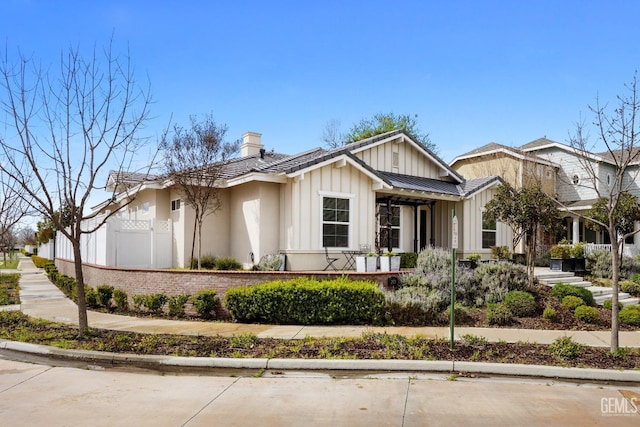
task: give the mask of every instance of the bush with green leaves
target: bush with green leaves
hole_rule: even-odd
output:
[[[477,282],[477,294],[482,300],[477,301],[476,305],[481,305],[503,301],[507,293],[515,290],[524,291],[528,289],[529,282],[526,267],[521,265],[508,262],[498,262],[494,263],[487,263],[479,265],[474,271],[474,278]]]
[[[192,302],[194,309],[199,316],[208,319],[215,317],[221,306],[220,300],[215,289],[205,289],[197,292],[192,298]]]
[[[128,300],[128,296],[126,292],[123,290],[118,288],[113,290],[113,294],[112,296],[118,310],[123,311],[127,311],[129,307]]]
[[[553,286],[552,292],[553,296],[557,298],[561,302],[566,296],[571,295],[576,296],[582,299],[587,305],[591,306],[595,306],[595,301],[592,292],[585,288],[578,286],[561,283],[558,283]]]
[[[603,301],[603,308],[610,310],[612,310],[613,303],[611,298]],[[618,302],[618,306],[620,310],[623,306],[623,304],[619,301]]]
[[[505,304],[515,316],[522,317],[527,317],[533,315],[536,310],[536,304],[535,297],[530,293],[523,291],[511,291],[506,294],[504,301]]]
[[[160,314],[162,311],[164,306],[168,299],[166,295],[161,293],[155,293],[153,294],[143,295],[139,294],[133,296],[134,305],[137,310],[140,310],[144,306],[148,312],[155,314]]]
[[[619,319],[621,323],[634,326],[640,326],[640,305],[626,305],[619,313]]]
[[[215,263],[214,270],[242,270],[243,268],[242,264],[233,257],[223,257],[217,259]]]
[[[599,318],[599,313],[597,308],[584,305],[582,305],[575,308],[574,313],[577,319],[586,323],[596,323]]]
[[[216,260],[216,258],[210,255],[205,255],[201,257],[200,258],[200,265],[202,269],[206,269],[210,270],[215,268]],[[197,269],[198,267],[198,259],[194,257],[191,261],[190,265],[191,269]]]
[[[111,305],[111,299],[113,295],[114,287],[104,284],[100,285],[96,288],[98,303],[101,306],[109,308]]]
[[[8,274],[0,274],[0,306],[5,305],[20,304],[19,291],[19,287],[20,273],[10,273]]]
[[[587,257],[586,262],[586,266],[592,276],[598,278],[611,278],[611,253],[606,250],[597,250],[590,253]],[[620,269],[619,271],[621,279],[627,279],[640,272],[640,258],[636,257],[632,257],[622,256],[620,259]]]
[[[561,302],[562,306],[572,312],[577,308],[577,307],[586,305],[585,301],[581,298],[574,295],[568,295],[563,298]]]
[[[424,325],[429,324],[436,320],[439,314],[446,306],[441,293],[432,289],[422,286],[410,286],[401,288],[396,291],[389,291],[385,292],[385,315],[388,320],[398,325]]]
[[[551,307],[546,307],[543,311],[542,317],[547,320],[552,322],[556,322],[557,320],[557,313],[555,309]]]
[[[48,259],[34,255],[31,258],[36,268],[44,268],[45,264],[46,264],[52,261]]]
[[[415,270],[413,274],[407,275],[403,278],[403,285],[408,284],[412,286],[422,285],[428,288],[434,292],[439,292],[445,306],[450,303],[451,271],[451,256],[450,252],[440,248],[429,248],[420,252],[417,258]],[[455,298],[457,303],[468,306],[483,305],[482,295],[478,293],[478,291],[472,270],[456,264]]]
[[[99,306],[99,299],[97,291],[90,286],[85,284],[85,300],[87,307],[91,308],[95,308]],[[73,300],[77,302],[77,292],[75,288],[74,289],[73,296]]]
[[[410,269],[415,268],[418,256],[419,255],[415,252],[404,252],[400,254],[401,259],[400,264],[400,268],[405,269]]]
[[[259,262],[256,267],[256,270],[261,271],[279,271],[283,265],[283,260],[281,254],[267,254],[261,258]]]
[[[190,296],[189,294],[179,294],[181,295],[170,296],[167,300],[168,314],[171,316],[182,317],[185,313],[185,308]]]
[[[640,296],[640,274],[635,273],[632,277],[636,277],[638,280],[633,280],[624,281],[620,282],[620,288],[622,292],[626,292],[633,296]]]
[[[558,338],[551,343],[548,348],[551,353],[560,358],[574,358],[579,356],[584,349],[584,345],[575,342],[571,336],[565,336]]]
[[[289,324],[378,324],[382,322],[385,302],[384,294],[375,283],[362,281],[352,281],[346,277],[322,281],[309,277],[300,277],[285,281],[274,281],[260,284],[229,289],[225,296],[225,306],[236,321],[243,322],[255,322]]]
[[[509,325],[512,321],[513,315],[510,309],[503,303],[488,303],[486,311],[486,322],[490,325]]]

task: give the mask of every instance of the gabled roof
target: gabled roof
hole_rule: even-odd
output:
[[[467,197],[492,185],[504,182],[500,177],[494,176],[480,178],[467,180],[460,184],[437,180],[387,172],[377,171],[378,174],[395,189],[400,189],[417,191],[452,196],[457,196],[463,198]]]
[[[544,137],[535,140],[518,148],[524,152],[531,153],[547,148],[556,148],[578,156],[590,159],[597,162],[604,161],[611,164],[611,161],[606,159],[599,155],[572,147],[568,145],[553,141]]]
[[[490,143],[458,156],[451,161],[450,165],[452,166],[459,161],[479,157],[498,154],[502,154],[519,159],[544,164],[553,167],[560,167],[554,163],[526,152],[518,148],[507,146],[493,142]]]

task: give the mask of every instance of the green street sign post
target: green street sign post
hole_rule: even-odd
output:
[[[452,211],[452,236],[451,281],[451,290],[450,313],[450,349],[453,350],[454,348],[454,335],[455,313],[454,309],[455,301],[455,278],[456,256],[456,250],[458,247],[458,221],[457,217],[455,213],[455,208]]]

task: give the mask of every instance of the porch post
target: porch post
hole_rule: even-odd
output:
[[[431,247],[435,247],[435,229],[436,225],[435,218],[435,207],[436,201],[432,201],[430,205],[430,229],[431,227],[430,234],[430,239],[429,239]]]
[[[579,218],[577,217],[573,217],[572,220],[572,243],[575,244],[579,242]]]
[[[393,248],[392,231],[392,224],[393,216],[391,203],[391,199],[387,197],[387,246],[388,252],[392,252]]]
[[[413,207],[414,213],[414,240],[413,251],[417,253],[418,251],[418,205],[414,205]]]

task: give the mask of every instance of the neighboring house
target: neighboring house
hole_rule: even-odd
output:
[[[580,241],[598,244],[610,244],[609,236],[605,233],[593,231],[586,227],[584,221],[579,215],[587,212],[599,197],[593,185],[594,174],[598,177],[597,184],[601,195],[608,195],[607,187],[614,178],[616,165],[614,157],[615,153],[594,153],[584,152],[564,144],[543,137],[516,148],[508,147],[497,144],[490,144],[458,157],[451,163],[451,167],[467,178],[474,176],[474,171],[481,170],[485,174],[501,175],[507,182],[516,185],[527,180],[526,175],[509,173],[514,170],[524,170],[535,171],[536,179],[540,178],[545,191],[556,194],[563,207],[559,208],[564,214],[564,222],[567,232],[565,237],[574,243]],[[638,178],[639,164],[632,164],[627,171],[628,190],[636,196],[640,196],[640,191]],[[504,167],[505,159],[520,159],[519,166]],[[634,240],[626,243],[640,247],[640,235],[636,234]],[[626,247],[631,253],[636,250],[632,247]],[[553,191],[546,184],[550,185],[553,181]]]
[[[556,177],[559,166],[555,163],[525,152],[517,148],[510,147],[493,142],[456,157],[450,162],[450,167],[467,179],[471,179],[491,175],[499,176],[507,183],[516,188],[521,188],[534,184],[539,185],[544,192],[551,195],[555,195]],[[522,239],[513,250],[521,253],[525,253],[524,242]],[[541,243],[548,243],[542,239]]]
[[[244,133],[240,157],[229,162],[219,183],[222,199],[222,209],[207,217],[203,226],[202,253],[219,257],[231,256],[248,265],[268,254],[277,253],[286,254],[288,270],[322,270],[326,265],[325,250],[341,259],[335,264],[340,267],[346,262],[342,251],[359,250],[363,244],[383,251],[390,248],[397,252],[417,251],[428,246],[450,248],[452,243],[452,212],[454,208],[459,222],[459,257],[475,252],[488,256],[492,245],[511,245],[511,230],[504,224],[482,224],[483,207],[492,197],[501,178],[492,176],[466,180],[432,152],[418,143],[404,131],[397,130],[331,150],[318,148],[294,155],[278,154],[264,149],[258,133]],[[171,233],[171,267],[188,266],[193,232],[193,210],[182,201],[179,191],[163,178],[132,175],[127,187],[139,190],[134,201],[118,214],[128,220],[169,221]],[[125,188],[120,188],[114,203],[105,203],[96,208],[100,211],[119,209],[128,196]]]

